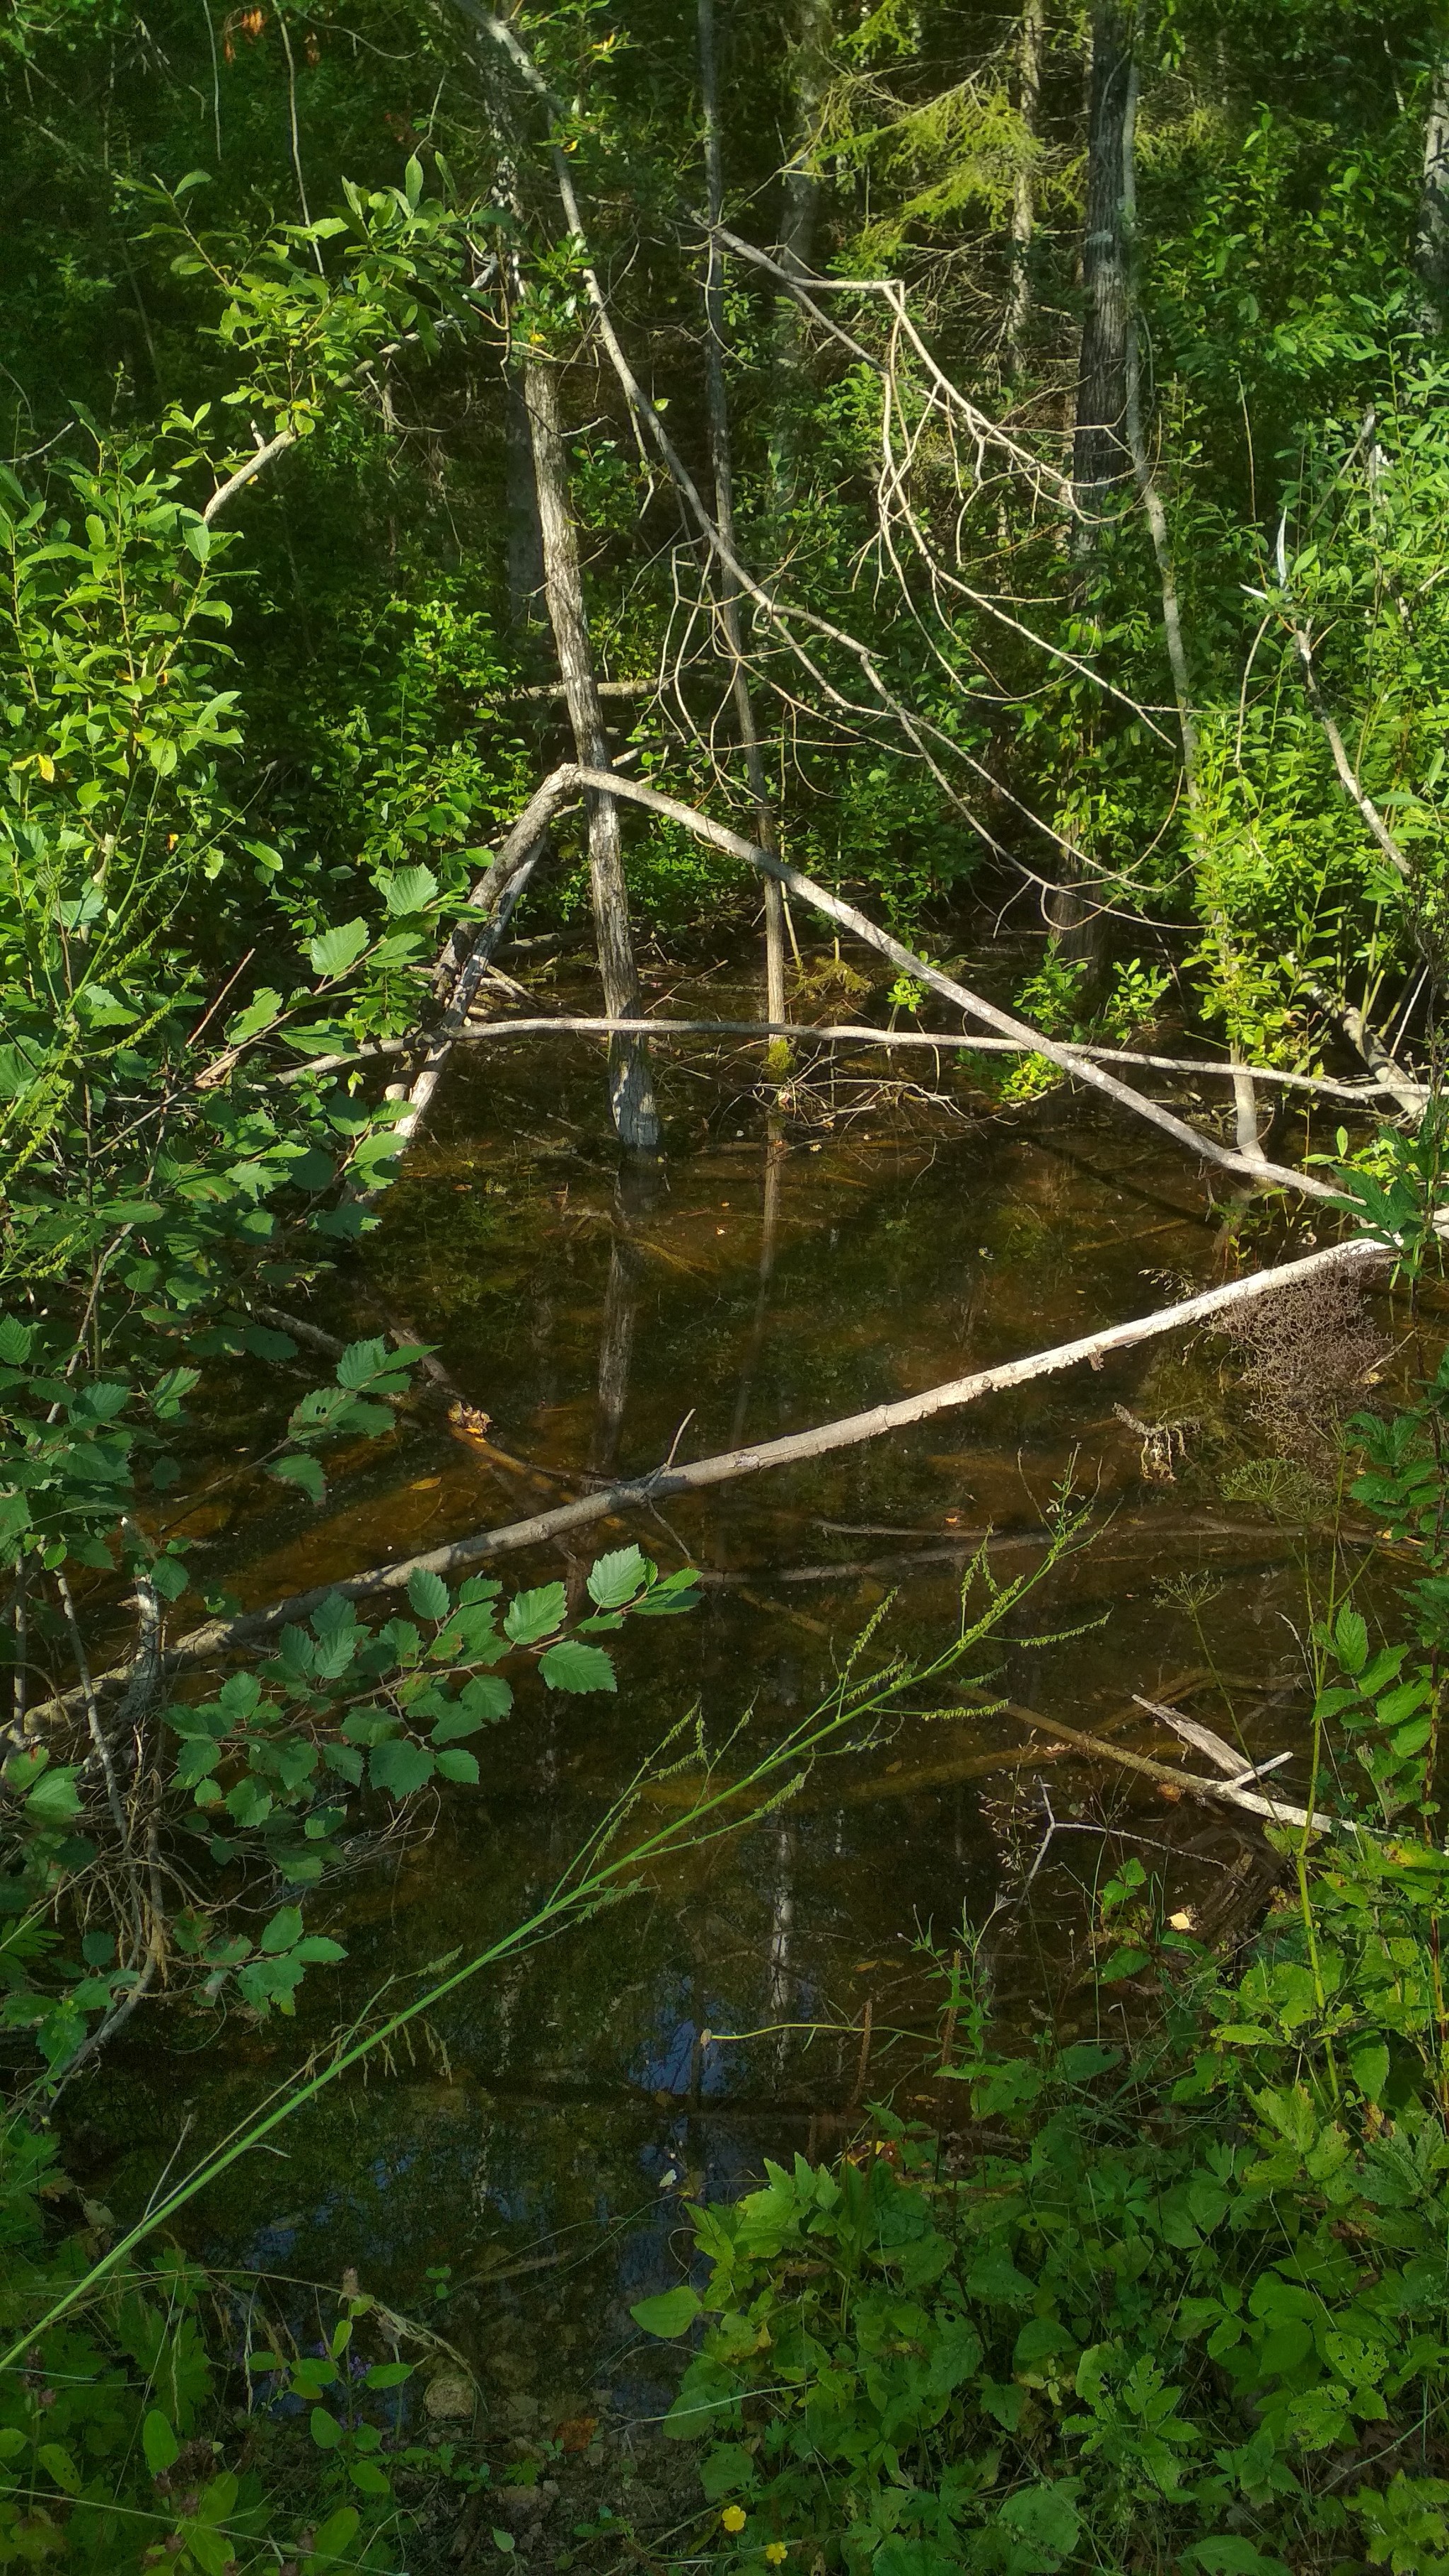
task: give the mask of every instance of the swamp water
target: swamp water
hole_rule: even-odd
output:
[[[945,1952],[1004,1899],[982,1957],[1003,2019],[1028,2032],[1049,2003],[1071,2028],[1094,2028],[1099,2002],[1079,1979],[1093,1883],[1135,1850],[1174,1904],[1210,1908],[1245,1850],[1228,1821],[1119,1772],[1095,1773],[1004,1715],[906,1718],[873,1753],[825,1763],[788,1806],[658,1875],[646,1891],[466,1988],[388,2060],[328,2091],[187,2214],[186,2240],[211,2262],[267,2272],[283,2305],[344,2273],[447,2334],[480,2373],[491,2421],[522,2431],[607,2408],[645,2420],[668,2402],[668,2360],[629,2323],[629,2303],[676,2280],[689,2237],[679,2193],[735,2194],[773,2153],[835,2150],[881,2099],[908,2117],[960,2119],[960,2089],[936,2084],[938,1992],[921,1936]],[[782,1434],[1083,1333],[1223,1274],[1223,1221],[1198,1177],[1146,1133],[1065,1096],[993,1113],[961,1060],[907,1059],[903,1094],[819,1066],[767,1135],[748,1054],[662,1065],[671,1152],[655,1186],[620,1186],[590,1041],[481,1046],[456,1074],[355,1281],[324,1312],[339,1332],[378,1331],[384,1313],[432,1342],[468,1404],[492,1417],[487,1448],[448,1427],[442,1405],[410,1412],[392,1437],[337,1463],[321,1514],[266,1493],[195,1516],[209,1577],[258,1602],[564,1499],[579,1482]],[[1036,1560],[1045,1504],[1066,1480],[1098,1501],[1099,1536],[1016,1611],[990,1655],[996,1695],[1172,1759],[1131,1696],[1171,1697],[1260,1751],[1302,1742],[1303,1527],[1232,1495],[1246,1456],[1275,1442],[1249,1422],[1227,1343],[1153,1345],[893,1437],[582,1535],[574,1565],[633,1535],[668,1569],[688,1556],[703,1572],[702,1609],[620,1633],[618,1698],[564,1699],[524,1675],[511,1719],[477,1742],[483,1785],[451,1789],[410,1832],[363,1838],[349,1871],[310,1900],[309,1925],[346,1941],[347,1966],[309,1979],[296,2024],[181,2017],[122,2046],[66,2107],[74,2166],[120,2216],[138,2211],[173,2156],[185,2166],[370,1998],[456,1948],[466,1956],[530,1913],[666,1731],[697,1703],[716,1736],[748,1708],[760,1737],[805,1714],[889,1593],[888,1642],[922,1654],[950,1636],[964,1561],[988,1527],[1000,1577]],[[749,1013],[749,996],[675,983],[667,1008]],[[500,1564],[509,1588],[567,1572],[557,1548]],[[239,1379],[231,1438],[253,1448],[250,1391]],[[1142,1425],[1181,1425],[1145,1449]]]

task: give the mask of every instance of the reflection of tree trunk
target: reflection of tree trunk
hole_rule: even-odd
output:
[[[1073,458],[1073,480],[1079,506],[1092,517],[1099,516],[1108,488],[1122,479],[1129,465],[1123,434],[1126,397],[1128,303],[1124,214],[1124,154],[1133,62],[1131,19],[1121,0],[1096,0],[1092,12],[1087,181],[1082,248],[1083,313]]]
[[[778,1120],[768,1120],[764,1183],[762,1236],[755,1312],[738,1385],[729,1445],[737,1448],[743,1439],[747,1408],[765,1337],[773,1272],[776,1256],[784,1147]]]
[[[598,1405],[588,1464],[592,1472],[608,1477],[615,1469],[629,1390],[641,1268],[639,1252],[625,1235],[616,1233],[612,1241],[598,1360]]]
[[[1449,292],[1449,45],[1441,49],[1435,67],[1426,124],[1423,170],[1416,236],[1415,258],[1421,290],[1420,316],[1426,330],[1442,329]]]
[[[531,433],[548,607],[579,762],[594,769],[611,767],[585,611],[576,526],[572,515],[557,374],[551,366],[534,358],[525,363],[523,389]],[[640,1017],[640,991],[631,938],[618,805],[613,797],[592,790],[587,799],[590,872],[599,963],[606,1009],[611,1017]],[[610,1097],[615,1126],[625,1147],[647,1153],[657,1150],[660,1130],[645,1048],[638,1040],[613,1039],[609,1051]]]
[[[1026,367],[1026,343],[1032,306],[1031,252],[1035,229],[1035,173],[1032,155],[1038,128],[1045,15],[1044,0],[1025,0],[1020,31],[1017,84],[1017,108],[1027,140],[1014,179],[1011,225],[1011,279],[1007,321],[1008,358],[1012,374],[1019,377]]]
[[[713,0],[698,0],[699,53],[704,124],[709,229],[705,289],[707,395],[717,523],[730,556],[739,557],[733,510],[733,474],[724,360],[723,262],[717,233],[723,212],[723,178],[715,61]],[[755,814],[755,835],[761,846],[775,853],[779,846],[746,667],[739,593],[728,572],[720,569],[719,615],[732,668],[732,693]],[[766,1018],[773,1023],[785,1020],[783,891],[767,878],[764,891],[766,946]],[[766,1059],[778,1071],[787,1070],[788,1056],[781,1042],[767,1046]]]
[[[795,1916],[794,1877],[794,1835],[791,1823],[782,1817],[778,1824],[771,1888],[771,1929],[767,1999],[767,2020],[783,2021],[789,2018],[795,1979],[791,1965]],[[780,2031],[776,2043],[776,2062],[782,2064],[788,2052],[789,2033]]]

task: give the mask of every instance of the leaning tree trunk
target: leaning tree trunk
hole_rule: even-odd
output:
[[[717,523],[730,558],[739,560],[733,505],[733,472],[724,358],[723,264],[718,229],[723,217],[723,173],[716,72],[713,0],[698,0],[698,31],[709,223],[705,285],[706,384]],[[756,837],[764,848],[777,852],[779,844],[747,671],[739,590],[730,573],[721,566],[719,578],[719,617],[730,661],[732,694],[755,818]],[[784,960],[784,898],[780,885],[765,881],[766,1020],[778,1024],[786,1019]],[[784,1073],[789,1067],[788,1042],[776,1039],[768,1043],[765,1057],[772,1070]]]
[[[548,362],[530,358],[523,370],[523,395],[529,416],[542,542],[546,597],[578,760],[585,768],[608,769],[611,765],[585,610],[577,533],[570,505],[567,461],[556,371]],[[641,996],[631,937],[618,803],[612,796],[590,789],[587,799],[590,876],[601,980],[607,1015],[617,1018],[641,1017]],[[660,1129],[645,1047],[635,1038],[615,1038],[609,1043],[610,1101],[616,1130],[626,1149],[649,1153],[658,1149]]]
[[[1426,123],[1424,159],[1416,234],[1415,259],[1420,289],[1420,315],[1426,330],[1442,330],[1449,304],[1449,44],[1440,49],[1435,66]]]
[[[1025,370],[1033,299],[1031,256],[1036,220],[1035,172],[1032,158],[1038,131],[1045,18],[1044,0],[1025,0],[1020,30],[1016,105],[1026,139],[1014,180],[1011,225],[1011,280],[1007,319],[1007,348],[1012,375],[1019,378]]]

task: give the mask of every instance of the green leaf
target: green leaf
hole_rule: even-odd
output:
[[[599,1608],[606,1610],[618,1609],[631,1602],[646,1582],[652,1569],[637,1544],[608,1553],[596,1560],[587,1578],[587,1588],[591,1598]]]
[[[263,1953],[274,1954],[291,1950],[302,1936],[303,1919],[299,1909],[293,1906],[283,1906],[269,1921],[261,1932],[258,1945]]]
[[[419,1567],[408,1579],[408,1597],[411,1606],[418,1616],[436,1623],[446,1619],[452,1605],[448,1588],[436,1571]]]
[[[663,2339],[674,2339],[686,2333],[701,2312],[701,2303],[694,2289],[687,2284],[680,2284],[671,2290],[644,2300],[631,2306],[630,2315],[643,2331]]]
[[[1348,2060],[1354,2081],[1369,2102],[1377,2104],[1381,2101],[1388,2077],[1390,2061],[1389,2050],[1381,2038],[1374,2036],[1353,2040],[1348,2047]]]
[[[29,1793],[25,1801],[25,1815],[37,1824],[54,1825],[68,1822],[80,1812],[82,1802],[75,1786],[76,1771],[73,1766],[51,1769]]]
[[[142,2443],[147,2466],[153,2477],[158,2477],[173,2466],[180,2454],[180,2445],[173,2427],[164,2414],[152,2409],[145,2416],[142,2428]]]
[[[437,1771],[442,1777],[468,1785],[479,1785],[479,1767],[476,1757],[465,1749],[441,1750],[436,1757]]]
[[[540,1660],[540,1672],[549,1688],[573,1694],[617,1691],[617,1681],[614,1667],[608,1652],[573,1639],[565,1639],[546,1650]]]
[[[439,891],[438,882],[430,869],[423,864],[379,873],[378,882],[390,913],[400,918],[423,911],[433,902]]]
[[[343,2438],[341,2425],[328,2410],[319,2405],[311,2410],[310,2427],[313,2440],[323,2450],[333,2450],[339,2447]]]
[[[359,917],[348,923],[335,927],[310,942],[308,954],[315,972],[320,978],[334,979],[346,973],[367,946],[370,934],[366,922]]]
[[[338,2508],[315,2532],[311,2552],[304,2563],[304,2576],[322,2576],[322,2571],[341,2562],[352,2564],[355,2554],[353,2545],[360,2526],[360,2514],[351,2505]]]
[[[1347,1606],[1339,1611],[1334,1633],[1334,1648],[1340,1662],[1351,1675],[1360,1673],[1368,1660],[1368,1632],[1366,1622],[1359,1612]]]
[[[313,1502],[320,1505],[325,1498],[326,1486],[323,1469],[317,1458],[301,1453],[290,1453],[268,1465],[266,1472],[275,1479],[293,1484],[303,1490]]]
[[[468,1715],[470,1732],[476,1726],[498,1722],[509,1713],[513,1704],[513,1693],[510,1685],[496,1674],[475,1675],[466,1683],[459,1695],[458,1709]]]
[[[1183,2567],[1203,2569],[1205,2576],[1289,2576],[1289,2570],[1281,2559],[1264,2554],[1250,2541],[1239,2535],[1222,2534],[1194,2544],[1181,2551]]]
[[[407,1738],[393,1738],[374,1746],[369,1757],[368,1775],[370,1784],[397,1797],[406,1797],[422,1787],[433,1777],[436,1765],[433,1752]]]
[[[36,2454],[38,2465],[67,2493],[74,2496],[81,2492],[83,2479],[69,2451],[58,2443],[52,2442],[40,2445]]]
[[[555,1582],[545,1586],[518,1594],[510,1604],[502,1624],[506,1634],[516,1645],[533,1643],[551,1634],[562,1625],[567,1614],[567,1596],[563,1583]]]

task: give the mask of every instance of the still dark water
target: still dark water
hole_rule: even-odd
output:
[[[1207,1905],[1243,1847],[1230,1825],[1122,1773],[1089,1769],[1001,1715],[906,1719],[873,1754],[829,1765],[763,1825],[677,1862],[638,1896],[457,1996],[391,2060],[334,2088],[189,2213],[188,2240],[210,2258],[299,2284],[343,2275],[438,2323],[477,2366],[500,2421],[523,2426],[603,2402],[647,2415],[661,2397],[627,2304],[677,2277],[682,2191],[734,2194],[772,2153],[835,2149],[878,2099],[915,2118],[960,2112],[936,2084],[938,1991],[924,1939],[947,1955],[999,1908],[980,1955],[995,2010],[1023,2032],[1050,2006],[1086,2030],[1100,2007],[1078,1976],[1094,1883],[1135,1850],[1173,1907]],[[907,1059],[908,1087],[884,1090],[844,1052],[765,1117],[749,1057],[682,1056],[661,1072],[672,1149],[656,1185],[620,1183],[593,1045],[563,1039],[475,1050],[359,1267],[318,1309],[339,1332],[379,1331],[384,1313],[429,1340],[499,1448],[541,1474],[498,1467],[429,1409],[340,1467],[321,1515],[267,1494],[197,1518],[213,1571],[256,1602],[568,1497],[579,1481],[800,1429],[1144,1310],[1235,1265],[1223,1210],[1171,1149],[1065,1095],[1002,1112],[964,1059]],[[988,1529],[999,1576],[1039,1559],[1044,1506],[1066,1485],[1097,1500],[1098,1539],[1012,1616],[997,1656],[1000,1696],[1172,1759],[1131,1694],[1173,1699],[1259,1751],[1300,1742],[1305,1575],[1319,1562],[1312,1460],[1275,1487],[1254,1462],[1284,1446],[1285,1425],[1254,1419],[1233,1348],[1208,1337],[1153,1346],[824,1461],[719,1491],[628,1529],[663,1564],[702,1568],[703,1609],[617,1638],[618,1699],[566,1700],[525,1679],[510,1722],[479,1741],[483,1786],[452,1789],[409,1834],[363,1843],[350,1870],[309,1902],[309,1924],[346,1940],[348,1966],[310,1980],[296,2024],[184,2019],[115,2056],[70,2109],[77,2152],[118,2214],[140,2208],[184,2133],[183,2167],[376,1991],[527,1916],[666,1729],[697,1703],[714,1730],[751,1709],[761,1735],[804,1714],[888,1594],[888,1640],[920,1654],[951,1634],[964,1558]],[[610,1527],[583,1548],[506,1561],[510,1581],[548,1581],[626,1534]],[[748,1016],[750,992],[675,982],[670,1007]],[[231,1444],[252,1439],[254,1392],[237,1383]],[[1050,1820],[1064,1826],[1021,1897]]]

